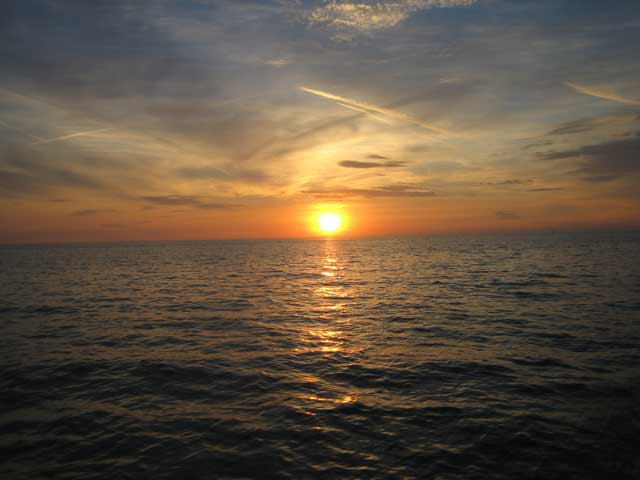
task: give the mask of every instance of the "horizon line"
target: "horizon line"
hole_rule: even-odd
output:
[[[243,237],[221,238],[162,239],[122,240],[64,240],[13,242],[7,242],[0,240],[0,248],[46,246],[100,245],[173,243],[222,242],[281,241],[349,241],[356,240],[425,237],[450,237],[491,236],[545,235],[560,234],[584,234],[588,233],[609,234],[640,233],[640,224],[638,225],[613,227],[609,226],[572,228],[563,228],[553,227],[525,230],[489,230],[473,232],[469,231],[416,233],[382,234],[375,234],[358,236],[338,235],[316,235],[292,237]]]

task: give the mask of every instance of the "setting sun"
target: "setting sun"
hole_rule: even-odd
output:
[[[317,221],[320,231],[324,233],[333,233],[337,231],[341,227],[342,221],[341,216],[333,213],[322,213],[317,217]]]

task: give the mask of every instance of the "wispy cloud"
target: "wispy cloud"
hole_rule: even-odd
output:
[[[91,216],[108,213],[117,213],[117,210],[111,209],[84,209],[86,210],[81,210],[73,212],[72,215],[75,216]]]
[[[37,142],[41,141],[45,140],[41,138],[24,131],[14,126],[8,124],[2,121],[0,121],[0,126],[2,126],[10,130],[15,131],[23,135],[28,137]]]
[[[215,167],[207,166],[195,166],[191,167],[187,166],[179,169],[175,172],[179,176],[193,181],[200,180],[241,181],[249,183],[262,183],[266,182],[271,178],[265,172],[259,169],[250,169],[231,166],[224,171]]]
[[[303,142],[318,134],[323,133],[336,128],[349,127],[355,121],[362,118],[366,115],[371,116],[375,116],[370,112],[351,106],[349,108],[359,113],[345,117],[328,119],[321,122],[292,135],[285,136],[280,138],[276,137],[259,146],[249,153],[244,159],[247,160],[254,158],[261,153],[276,146],[282,146],[279,155],[282,155],[309,148],[309,144]],[[433,91],[423,92],[417,94],[413,94],[399,99],[383,107],[387,109],[395,109],[402,106],[409,105],[425,100],[433,95]],[[375,115],[376,119],[381,119],[381,115]]]
[[[31,144],[35,145],[46,144],[61,141],[67,140],[68,139],[86,136],[92,136],[103,132],[110,131],[110,128],[103,128],[94,130],[79,132],[49,139],[41,139]]]
[[[636,99],[631,99],[623,97],[607,89],[597,88],[579,85],[571,82],[565,82],[565,85],[580,93],[591,96],[624,104],[638,106],[640,106],[640,100]]]
[[[188,206],[201,209],[217,209],[241,207],[243,205],[212,202],[207,199],[198,196],[186,195],[157,195],[155,196],[145,196],[140,199],[151,204],[161,206]]]
[[[525,185],[533,183],[533,180],[529,179],[507,179],[505,180],[496,181],[490,182],[484,182],[477,184],[480,186],[488,186],[503,187],[518,186]]]
[[[212,202],[210,203],[200,203],[194,206],[197,208],[208,210],[214,210],[232,208],[239,208],[244,206],[240,204],[218,203]]]
[[[116,229],[118,230],[127,228],[126,225],[119,223],[106,223],[99,225],[103,228],[108,229]]]
[[[4,87],[0,87],[0,93],[9,97],[25,106],[29,106],[29,111],[33,112],[34,118],[49,122],[54,118],[65,121],[72,119],[76,125],[83,123],[104,127],[51,138],[40,137],[3,122],[0,125],[19,132],[35,141],[30,145],[38,145],[60,141],[79,136],[97,135],[108,131],[112,132],[102,149],[115,150],[119,144],[125,144],[129,153],[134,149],[145,150],[152,155],[177,153],[197,157],[198,154],[173,141],[165,134],[159,135],[153,134],[139,127],[133,127],[120,119],[115,124],[108,116],[86,111],[77,107],[72,107],[30,94],[21,93]],[[173,117],[180,116],[188,116],[186,111],[174,110],[167,113]],[[234,98],[223,102],[215,107],[229,103],[233,103],[239,100]],[[60,128],[59,122],[55,128]]]
[[[402,161],[396,161],[374,162],[352,161],[347,160],[339,162],[340,166],[348,168],[362,169],[381,168],[394,168],[403,167],[407,165],[407,163]]]
[[[391,125],[391,122],[387,119],[379,115],[373,113],[365,109],[357,107],[353,105],[344,103],[339,103],[339,105],[352,110],[359,112],[385,124]]]
[[[278,68],[284,67],[292,63],[292,59],[285,57],[277,57],[279,58],[274,58],[266,60],[263,62],[267,65]]]
[[[537,155],[544,160],[569,160],[578,162],[579,168],[569,173],[581,175],[582,180],[594,182],[604,182],[626,177],[636,176],[640,174],[640,164],[637,160],[640,156],[640,137],[620,139],[592,145],[588,145],[575,149],[551,152]]]
[[[538,192],[536,193],[543,192],[548,192],[563,191],[564,189],[565,188],[555,187],[540,187],[542,188],[538,188],[528,189],[527,192]]]
[[[425,189],[421,186],[417,185],[397,184],[383,186],[366,188],[335,188],[331,189],[319,188],[312,188],[301,192],[318,198],[327,199],[335,199],[353,197],[378,198],[409,197],[419,198],[424,197],[432,197],[437,196],[435,192]]]
[[[110,188],[100,176],[87,172],[74,162],[65,162],[64,158],[51,154],[45,154],[29,149],[24,145],[10,145],[0,150],[0,197],[7,195],[21,195],[40,194],[63,188],[69,188],[96,191],[105,191]]]
[[[300,90],[305,92],[338,102],[339,104],[344,105],[365,111],[371,113],[377,113],[392,118],[413,124],[436,133],[447,136],[454,135],[450,131],[440,128],[410,116],[394,109],[382,107],[352,99],[343,97],[324,91],[312,89],[301,85]]]
[[[497,218],[501,220],[517,220],[521,219],[521,216],[516,213],[512,211],[500,210],[502,211],[496,211],[495,213]]]

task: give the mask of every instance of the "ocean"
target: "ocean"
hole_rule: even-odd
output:
[[[0,477],[4,479],[463,479],[640,479],[640,233],[558,233],[554,234],[361,239],[273,240],[4,246],[0,250]]]

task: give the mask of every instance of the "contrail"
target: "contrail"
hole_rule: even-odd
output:
[[[453,135],[452,133],[446,130],[432,125],[398,111],[388,108],[381,107],[363,102],[338,96],[330,93],[317,90],[301,86],[299,88],[303,91],[325,98],[336,101],[340,104],[346,104],[343,106],[348,106],[380,114],[389,117],[404,121],[438,133],[442,135]]]
[[[42,139],[31,144],[34,145],[38,145],[42,144],[51,143],[77,137],[94,135],[94,134],[107,131],[112,130],[111,128],[103,128],[100,129],[76,133],[50,139]]]
[[[620,96],[612,92],[604,90],[599,90],[594,88],[578,85],[571,82],[565,82],[565,86],[566,85],[571,88],[580,93],[587,95],[612,101],[629,105],[640,106],[640,100],[631,99]]]
[[[317,133],[328,130],[337,126],[347,124],[366,115],[374,115],[374,114],[352,106],[352,108],[359,113],[350,116],[338,119],[334,119],[327,121],[286,138],[276,138],[269,140],[256,148],[245,157],[246,160],[251,159],[262,152],[272,147],[281,143],[291,144],[304,138]],[[420,94],[402,98],[385,106],[386,109],[396,108],[418,102],[425,98],[432,95],[431,93],[422,93]]]
[[[390,121],[383,117],[375,114],[370,111],[345,103],[337,103],[340,105],[346,108],[359,112],[385,124],[389,125],[393,124]]]
[[[113,120],[94,114],[88,114],[81,110],[60,105],[33,95],[28,95],[0,86],[0,91],[14,96],[26,101],[38,103],[45,105],[50,108],[55,109],[99,123],[111,125],[110,130],[122,130],[126,129],[135,134],[164,144],[189,155],[200,156],[200,154],[189,151],[175,142],[167,138],[163,138],[136,127],[130,127],[119,118],[117,126]],[[34,136],[24,132],[20,132],[38,141],[45,140],[39,137]],[[7,127],[16,130],[15,128],[8,126]]]
[[[45,140],[41,138],[24,131],[17,128],[6,123],[2,121],[0,121],[0,125],[4,126],[6,128],[20,133],[25,136],[29,137],[37,142]]]

